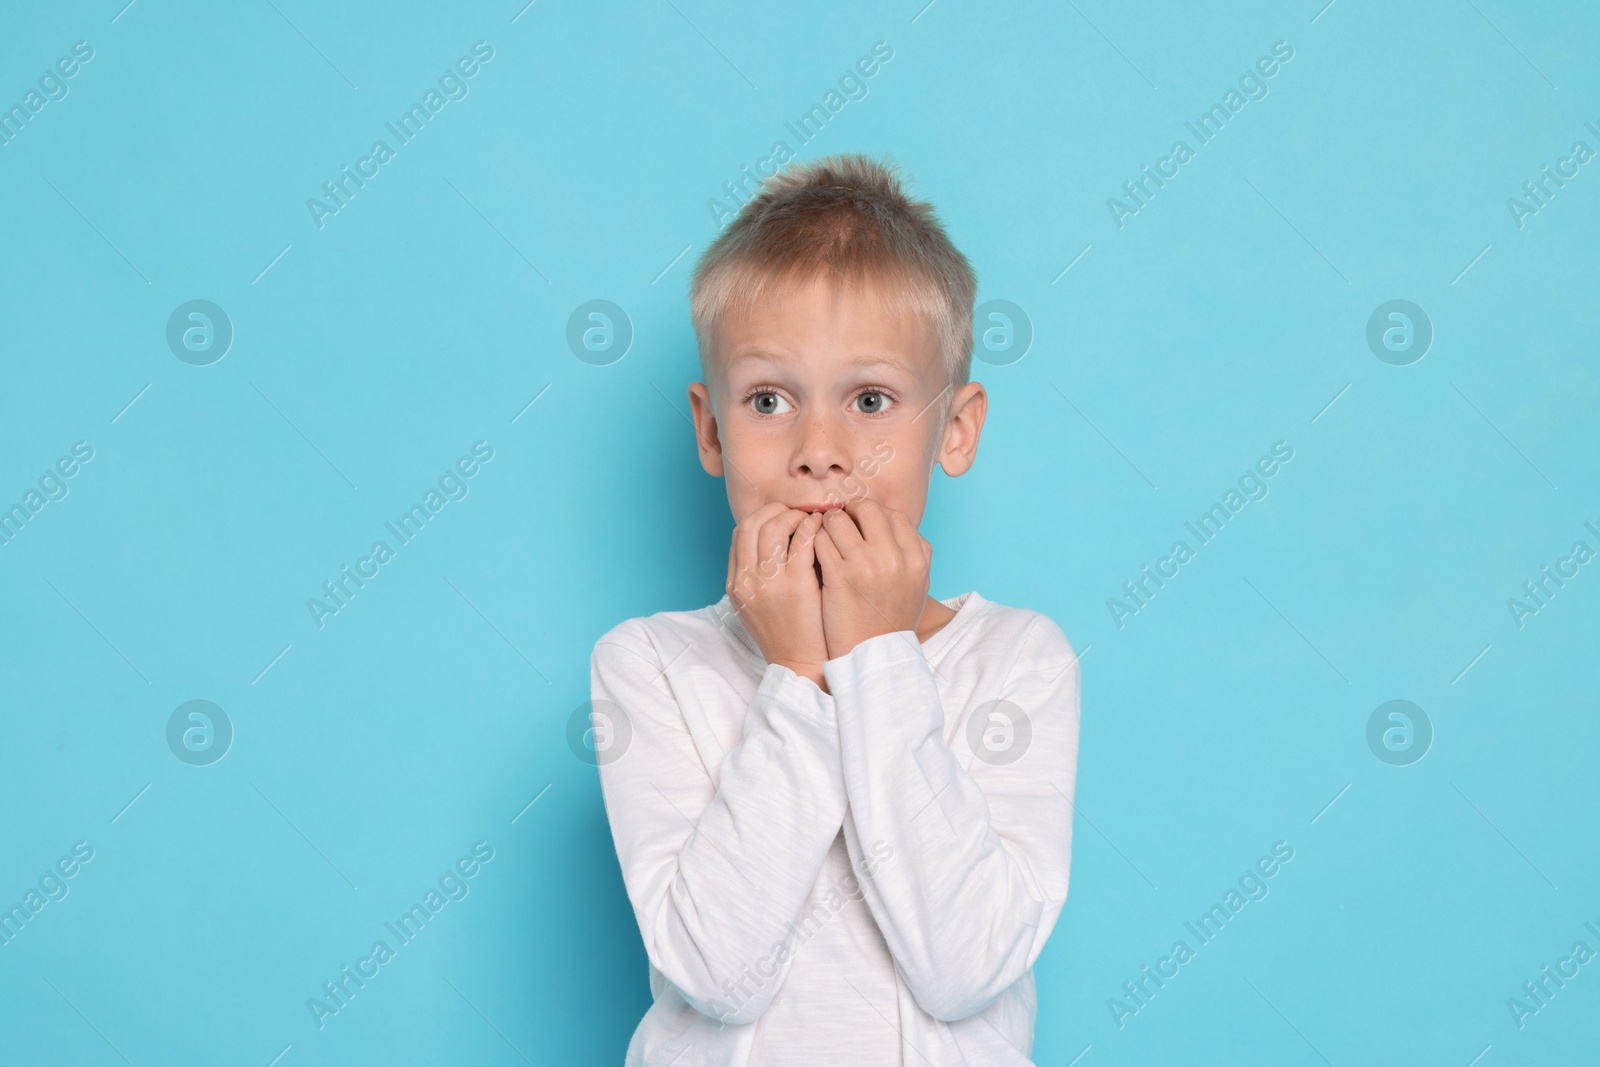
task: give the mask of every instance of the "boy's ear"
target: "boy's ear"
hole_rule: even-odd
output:
[[[722,451],[709,391],[703,382],[692,382],[688,388],[690,405],[692,410],[700,461],[707,473],[715,477],[724,476]]]
[[[981,382],[970,382],[957,391],[951,402],[950,413],[943,431],[943,437],[937,459],[947,476],[956,477],[966,472],[974,463],[987,407],[987,394]]]

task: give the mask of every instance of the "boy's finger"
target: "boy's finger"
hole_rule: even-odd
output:
[[[845,509],[831,509],[824,513],[823,529],[828,533],[839,555],[844,558],[849,558],[865,549],[865,544],[861,532],[852,516],[847,513]]]
[[[808,514],[800,523],[790,543],[789,563],[795,567],[810,570],[816,563],[815,541],[821,522],[821,516],[817,514]]]
[[[822,513],[805,513],[793,536],[794,540],[790,543],[796,543],[802,541],[808,542],[814,538],[821,525],[823,517]]]
[[[856,524],[865,542],[870,545],[885,547],[897,543],[897,539],[891,526],[888,511],[882,504],[869,497],[864,497],[858,500],[847,503],[845,509]]]
[[[737,524],[733,538],[736,547],[737,559],[736,572],[741,572],[755,565],[758,559],[758,539],[761,528],[766,519],[777,513],[785,507],[781,502],[769,502],[750,514]]]
[[[777,501],[769,501],[748,514],[736,525],[736,530],[741,532],[750,529],[757,529],[770,517],[786,509],[785,505]]]
[[[911,522],[910,517],[900,510],[885,507],[885,511],[893,538],[903,553],[921,558],[925,555],[925,542]]]
[[[813,540],[813,549],[817,563],[825,572],[837,568],[842,558],[836,543],[828,529],[824,526],[819,528]]]
[[[758,536],[759,557],[757,564],[766,568],[770,563],[781,564],[788,560],[790,539],[807,514],[796,509],[788,509],[765,520]]]

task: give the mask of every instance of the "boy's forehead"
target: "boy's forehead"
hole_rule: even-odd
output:
[[[886,367],[913,372],[924,371],[926,360],[917,358],[921,350],[910,354],[889,350],[881,351],[873,350],[850,355],[835,365],[841,370],[853,370],[877,367]],[[726,363],[731,368],[754,362],[786,366],[803,364],[807,361],[800,355],[755,343],[738,346]]]
[[[848,332],[859,336],[852,338],[839,369],[850,370],[875,366],[901,369],[913,373],[923,373],[936,352],[932,323],[910,306],[910,300],[893,301],[888,294],[890,287],[878,282],[849,286],[818,277],[802,283],[780,283],[765,289],[757,300],[729,308],[713,331],[726,368],[757,362],[791,366],[805,361],[786,335],[797,319],[800,330],[816,322],[815,309],[820,302],[838,310],[841,301],[849,301],[852,313],[843,325]]]

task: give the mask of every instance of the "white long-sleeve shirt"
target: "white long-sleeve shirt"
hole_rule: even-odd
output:
[[[973,591],[941,602],[958,612],[923,644],[910,629],[871,638],[823,665],[830,692],[763,657],[726,596],[711,607],[626,619],[598,639],[591,660],[592,700],[603,798],[627,891],[646,947],[653,1002],[627,1048],[626,1067],[777,1067],[792,1064],[1018,1067],[1029,1064],[1037,1008],[1032,970],[1067,897],[1079,718],[1079,671],[1076,654],[1055,622],[1039,612],[989,602]]]

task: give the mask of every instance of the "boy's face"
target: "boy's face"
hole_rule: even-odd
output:
[[[982,385],[973,381],[946,397],[946,380],[932,326],[917,315],[890,316],[873,290],[836,288],[821,278],[772,292],[748,314],[725,316],[707,352],[716,389],[696,381],[689,387],[702,464],[709,474],[726,477],[730,507],[736,522],[772,501],[809,511],[868,496],[920,524],[935,462],[956,477],[972,464],[987,403]]]

